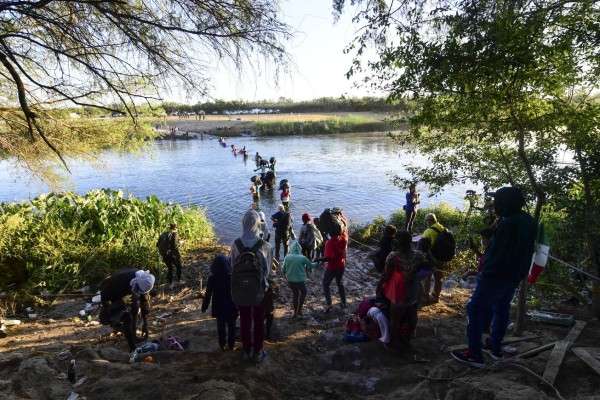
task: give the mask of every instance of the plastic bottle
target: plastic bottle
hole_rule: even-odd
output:
[[[142,348],[135,348],[137,349],[133,350],[131,354],[129,359],[129,363],[134,363],[139,355],[142,353]]]
[[[67,378],[71,383],[75,383],[77,379],[77,371],[76,362],[73,358],[71,361],[68,369]]]

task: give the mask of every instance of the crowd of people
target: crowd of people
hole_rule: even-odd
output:
[[[292,319],[304,318],[303,308],[307,294],[306,280],[313,269],[324,263],[322,278],[323,313],[332,310],[331,284],[335,279],[340,309],[346,309],[348,305],[344,283],[349,236],[347,219],[340,208],[327,209],[314,220],[309,213],[302,213],[302,224],[297,241],[292,228],[293,218],[289,208],[291,195],[289,184],[281,188],[281,203],[268,222],[266,215],[255,206],[244,213],[241,223],[243,233],[231,243],[229,257],[223,254],[217,255],[212,262],[202,308],[203,313],[211,306],[211,312],[216,321],[218,344],[222,350],[235,350],[235,323],[239,316],[243,360],[259,364],[267,355],[264,346],[265,335],[270,336],[273,321],[274,299],[280,291],[271,278],[274,273],[285,278],[291,292]],[[502,358],[502,341],[507,329],[510,303],[519,282],[528,274],[535,241],[536,225],[532,217],[522,209],[526,202],[519,188],[506,187],[488,195],[495,199],[494,209],[499,221],[480,232],[482,249],[470,243],[479,260],[478,270],[464,275],[476,275],[477,286],[467,305],[467,328],[468,350],[451,352],[457,361],[477,367],[484,367],[483,351],[496,360]],[[434,256],[435,244],[446,229],[433,213],[425,214],[426,229],[420,236],[413,236],[413,227],[420,201],[415,185],[411,185],[406,194],[405,223],[401,230],[392,225],[383,227],[379,251],[371,256],[375,270],[381,273],[372,302],[368,303],[364,315],[370,317],[380,328],[379,340],[393,353],[412,352],[411,339],[417,325],[419,307],[439,302],[447,261]],[[128,270],[115,275],[106,282],[102,291],[103,324],[120,327],[131,349],[142,339],[136,336],[136,318],[140,310],[143,321],[142,335],[147,338],[148,295],[154,284],[154,277],[147,271]],[[170,288],[185,284],[181,277],[181,259],[176,224],[172,224],[157,245],[167,269],[167,280]],[[258,151],[255,156],[256,165],[262,176],[275,169],[275,158],[264,164]],[[120,299],[130,295],[132,301],[128,304]],[[482,342],[483,332],[489,332],[489,337]],[[271,229],[274,229],[274,242],[271,246]]]

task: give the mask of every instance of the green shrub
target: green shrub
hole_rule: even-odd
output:
[[[53,293],[73,289],[98,282],[115,271],[125,268],[151,269],[160,280],[162,264],[155,245],[158,235],[168,228],[170,221],[178,224],[179,236],[186,239],[181,252],[201,245],[202,241],[215,242],[215,236],[211,225],[206,218],[204,211],[195,207],[183,207],[179,204],[163,202],[153,195],[144,200],[129,196],[125,197],[121,191],[103,189],[90,191],[84,196],[68,192],[42,195],[26,203],[0,203],[0,291],[13,291],[18,290],[34,295],[46,290]]]

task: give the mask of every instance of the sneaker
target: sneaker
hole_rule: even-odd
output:
[[[254,364],[258,364],[262,362],[266,357],[267,356],[267,352],[263,349],[261,349],[258,353],[253,355],[252,360],[252,361]]]
[[[471,354],[468,350],[463,351],[459,350],[454,350],[450,353],[456,360],[462,363],[478,368],[484,368],[485,364],[482,356],[476,357]]]
[[[497,360],[495,361],[500,361],[504,359],[503,355],[502,350],[501,348],[493,348],[493,347],[489,345],[489,339],[486,339],[484,345],[483,343],[482,351],[490,355],[492,359]]]

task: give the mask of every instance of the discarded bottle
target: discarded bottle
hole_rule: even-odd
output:
[[[550,324],[565,326],[571,326],[575,323],[575,319],[573,315],[567,314],[562,314],[545,311],[536,311],[531,312],[531,320],[535,322],[540,322]]]
[[[142,348],[135,348],[137,349],[133,350],[131,354],[129,359],[129,363],[134,363],[139,355],[142,353]]]
[[[75,359],[71,360],[70,365],[68,369],[67,378],[71,383],[75,383],[77,379],[76,363]]]

